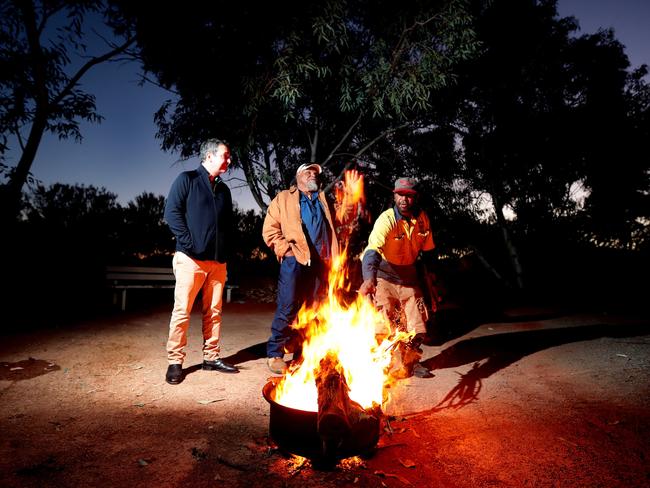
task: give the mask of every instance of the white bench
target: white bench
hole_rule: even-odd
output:
[[[175,278],[172,268],[160,267],[115,266],[108,266],[106,269],[106,279],[109,283],[110,288],[114,289],[113,302],[116,306],[118,298],[117,295],[118,290],[121,291],[121,309],[123,312],[126,308],[126,293],[128,289],[173,289],[175,286]],[[239,287],[236,285],[226,284],[225,290],[226,298],[226,303],[230,303],[232,295],[232,290]]]

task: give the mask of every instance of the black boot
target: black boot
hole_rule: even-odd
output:
[[[167,370],[165,379],[167,383],[174,385],[181,383],[183,380],[182,364],[170,364]]]
[[[423,351],[421,346],[427,336],[422,333],[417,333],[408,344],[408,348],[416,354],[416,358],[413,362],[409,364],[409,368],[411,375],[420,378],[431,378],[434,376],[425,366],[420,363]]]

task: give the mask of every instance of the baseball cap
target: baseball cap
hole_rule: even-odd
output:
[[[320,165],[315,163],[306,163],[308,164],[303,164],[298,167],[296,171],[296,175],[297,175],[301,172],[305,171],[309,169],[314,169],[317,173],[318,174],[322,173],[322,169]]]
[[[393,192],[400,194],[417,194],[417,182],[415,179],[408,177],[401,177],[396,180]]]

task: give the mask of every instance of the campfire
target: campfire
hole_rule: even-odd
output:
[[[393,380],[388,371],[396,344],[409,341],[412,334],[396,329],[383,314],[376,310],[370,300],[351,291],[348,276],[347,242],[342,242],[342,251],[329,270],[327,298],[311,307],[302,307],[292,327],[300,330],[304,338],[301,363],[293,365],[289,372],[277,384],[269,383],[264,387],[263,395],[271,405],[270,435],[279,446],[291,452],[309,457],[341,458],[371,451],[378,441],[382,407],[388,399],[387,388]],[[362,178],[346,175],[343,185],[355,185],[336,192],[342,206],[362,206],[364,199]],[[392,330],[389,335],[378,340],[374,330]],[[353,197],[353,201],[344,201],[342,196]]]

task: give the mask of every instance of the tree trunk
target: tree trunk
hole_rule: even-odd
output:
[[[4,192],[2,204],[2,214],[3,222],[13,221],[17,218],[21,207],[22,189],[27,180],[28,176],[46,127],[46,117],[42,114],[37,113],[31,128],[26,144],[19,161],[13,172]]]
[[[242,168],[244,172],[247,182],[248,186],[255,201],[258,205],[262,211],[266,211],[267,206],[263,199],[262,193],[257,185],[258,185],[258,181],[255,177],[254,170],[252,164],[248,155],[242,154],[241,159]]]
[[[491,194],[498,225],[501,231],[504,242],[515,276],[516,288],[520,290],[524,289],[523,270],[520,262],[518,250],[511,238],[503,211],[503,206],[500,201],[495,192]]]

